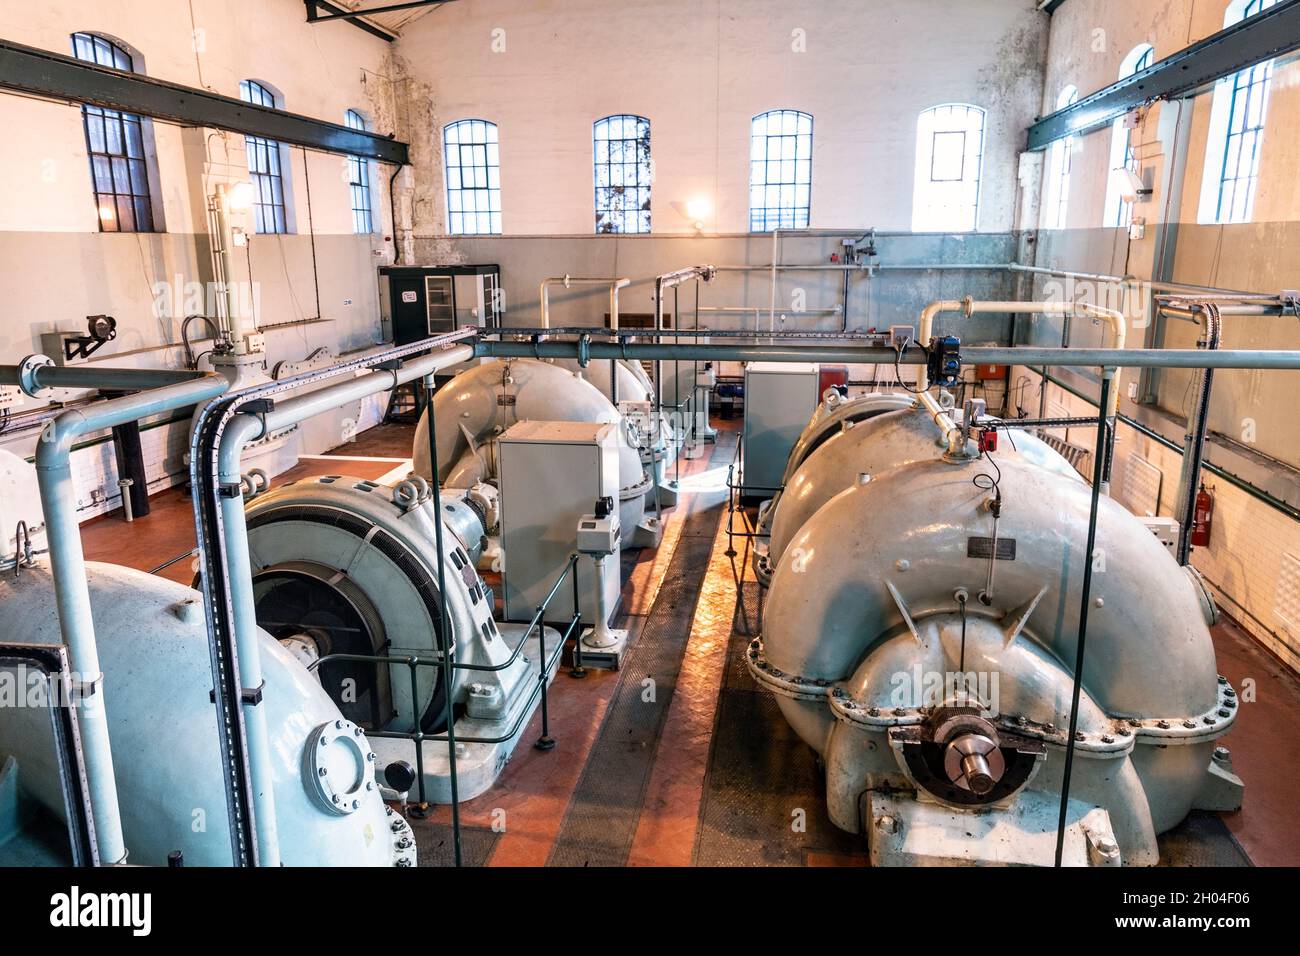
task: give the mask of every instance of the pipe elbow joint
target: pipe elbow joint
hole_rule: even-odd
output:
[[[41,432],[35,455],[35,464],[38,469],[47,470],[66,466],[77,438],[87,431],[87,420],[85,415],[80,409],[70,409],[49,422]]]

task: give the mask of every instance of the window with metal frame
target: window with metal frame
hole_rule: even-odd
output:
[[[649,233],[651,229],[651,182],[652,176],[650,134],[650,121],[644,117],[621,113],[600,119],[593,126],[595,209],[595,231],[600,234],[619,233]]]
[[[83,104],[82,113],[99,229],[105,232],[156,232],[150,186],[144,122],[140,115]],[[94,34],[79,32],[71,35],[74,55],[77,59],[120,70],[134,72],[133,56],[118,44]]]
[[[1221,153],[1217,162],[1217,192],[1212,221],[1222,223],[1251,221],[1259,172],[1268,100],[1275,61],[1270,60],[1246,68],[1222,81],[1228,93],[1226,98],[1217,90],[1213,112],[1227,113],[1226,125],[1216,137],[1220,125],[1211,120],[1212,142],[1216,144],[1221,140]],[[1229,5],[1225,20],[1225,28],[1248,18],[1274,5],[1277,0],[1250,0]]]
[[[502,222],[498,130],[496,124],[480,119],[465,119],[444,126],[444,153],[448,211],[448,232],[453,235],[502,234]]]
[[[1132,222],[1132,203],[1125,201],[1114,179],[1113,170],[1127,168],[1136,173],[1140,171],[1140,164],[1132,143],[1132,130],[1127,126],[1126,117],[1121,116],[1113,122],[1110,164],[1112,175],[1108,177],[1106,224],[1118,228],[1127,228]],[[1155,58],[1154,48],[1149,44],[1142,44],[1133,49],[1125,58],[1121,66],[1118,79],[1122,80],[1137,74],[1153,65]]]
[[[1079,137],[1072,135],[1053,142],[1048,152],[1046,187],[1044,199],[1044,224],[1047,229],[1062,229],[1066,228],[1073,155],[1077,147]],[[1078,91],[1075,86],[1069,85],[1063,89],[1056,102],[1056,110],[1066,109],[1078,101]]]
[[[913,232],[968,232],[977,229],[986,111],[975,105],[952,103],[939,105],[923,110],[918,119],[917,150],[913,216]]]
[[[751,127],[750,229],[755,232],[807,228],[810,222],[813,118],[810,113],[779,108],[753,117]]]
[[[369,159],[350,155],[347,159],[347,167],[355,234],[371,234],[374,230],[371,195],[371,175]],[[364,131],[368,128],[365,119],[358,111],[350,109],[345,112],[345,125],[355,130]]]
[[[281,159],[281,145],[276,141],[261,137],[245,135],[245,143],[250,180],[254,188],[253,210],[255,232],[261,234],[282,234],[288,232],[284,180]],[[274,93],[265,86],[253,80],[240,81],[240,99],[253,104],[273,108],[277,106]]]

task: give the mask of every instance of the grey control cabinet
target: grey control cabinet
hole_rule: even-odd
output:
[[[742,496],[747,499],[770,499],[780,484],[790,451],[819,403],[819,365],[806,363],[774,363],[754,362],[748,364],[745,371],[742,469]]]
[[[572,422],[524,421],[511,426],[498,440],[503,566],[503,591],[506,621],[529,622],[576,548],[579,518],[592,513],[598,497],[611,497],[617,515],[619,490],[618,430],[616,425]],[[603,562],[603,578],[598,582],[592,558],[581,555],[578,562],[579,602],[584,625],[594,624],[598,586],[604,589],[606,610],[612,615],[620,601],[620,559],[617,551]],[[566,623],[573,614],[572,583],[566,579],[544,615],[549,622]]]

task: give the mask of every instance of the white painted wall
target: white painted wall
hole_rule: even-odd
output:
[[[1052,18],[1042,112],[1052,112],[1059,92],[1069,83],[1078,87],[1081,98],[1116,81],[1122,59],[1138,44],[1151,43],[1159,60],[1222,29],[1229,0],[1136,0],[1122,4],[1097,0],[1069,0]],[[1175,210],[1166,217],[1167,195],[1161,187],[1165,161],[1171,154],[1173,124],[1179,107],[1155,104],[1131,138],[1156,193],[1134,210],[1149,221],[1196,223],[1212,102],[1212,94],[1206,90],[1182,108],[1191,127],[1181,199],[1175,199]],[[1293,56],[1278,60],[1267,107],[1270,135],[1266,132],[1254,218],[1260,223],[1300,219],[1300,189],[1296,185],[1300,159],[1287,145],[1287,132],[1300,125],[1300,60]],[[1101,228],[1111,139],[1109,127],[1076,138],[1067,229]]]
[[[1197,224],[1205,164],[1222,162],[1219,153],[1206,157],[1213,94],[1208,90],[1181,104],[1154,104],[1132,135],[1144,179],[1154,194],[1134,207],[1134,216],[1147,219],[1146,236],[1136,239],[1102,225],[1111,138],[1109,127],[1075,138],[1066,229],[1040,233],[1036,245],[1039,265],[1147,277],[1157,275],[1158,240],[1166,223],[1173,250],[1170,280],[1267,293],[1300,286],[1300,155],[1291,144],[1300,122],[1300,60],[1293,56],[1277,61],[1271,87],[1253,223]],[[1219,501],[1210,546],[1193,555],[1231,614],[1294,669],[1300,646],[1300,618],[1283,612],[1288,584],[1281,573],[1300,559],[1300,524],[1212,475],[1205,478]],[[1222,29],[1228,0],[1068,0],[1052,18],[1042,112],[1051,112],[1064,85],[1075,84],[1083,97],[1116,81],[1123,56],[1140,43],[1152,43],[1159,60]],[[1295,503],[1300,463],[1300,430],[1291,411],[1300,372],[1223,371],[1214,376],[1208,458]],[[1223,348],[1300,349],[1300,327],[1293,318],[1225,318]],[[1193,372],[1161,371],[1157,391],[1160,413],[1138,407],[1123,394],[1121,412],[1163,422],[1165,435],[1181,441],[1182,430],[1174,424],[1189,408]],[[1127,427],[1119,429],[1116,475],[1128,454],[1141,454],[1165,473],[1160,513],[1172,513],[1181,458]],[[1160,344],[1173,348],[1193,348],[1200,333],[1196,325],[1170,320]],[[1087,405],[1053,385],[1050,394],[1073,414],[1086,414]],[[1097,344],[1099,332],[1076,323],[1074,345]],[[1046,344],[1058,344],[1056,326],[1045,322],[1037,337]],[[1138,344],[1148,334],[1144,326],[1132,325],[1129,343]],[[1036,396],[1038,376],[1026,370],[1031,395]]]
[[[6,131],[0,158],[0,284],[6,292],[0,327],[0,363],[42,350],[41,333],[84,326],[85,315],[107,312],[118,320],[119,337],[99,351],[94,360],[150,367],[178,367],[180,315],[161,314],[155,309],[156,283],[207,282],[211,277],[205,199],[218,183],[248,178],[242,136],[153,121],[164,233],[112,234],[99,232],[79,105],[0,93],[0,128]],[[70,55],[70,33],[94,31],[119,41],[137,55],[137,68],[154,77],[237,97],[241,78],[261,79],[283,94],[285,109],[342,124],[348,108],[360,110],[380,133],[393,131],[395,109],[386,67],[391,45],[346,23],[308,25],[299,0],[196,0],[184,2],[140,2],[136,0],[62,0],[46,3],[0,0],[0,32],[11,41]],[[392,259],[386,171],[375,168],[372,187],[376,234],[355,236],[343,157],[287,148],[295,233],[282,236],[257,236],[233,257],[232,280],[257,284],[257,322],[268,334],[267,363],[300,360],[320,345],[339,353],[373,345],[380,337],[375,266]],[[90,492],[101,487],[115,493],[110,457],[89,448],[78,470],[78,496],[90,507]],[[150,478],[162,482],[179,469],[179,442],[173,428],[150,440]],[[311,452],[336,443],[341,427],[314,429]],[[31,435],[8,438],[0,431],[0,441],[21,454],[31,454]],[[17,410],[28,411],[40,403],[28,399]]]
[[[445,5],[406,28],[397,45],[414,94],[431,102],[412,134],[417,170],[423,181],[416,201],[416,233],[427,237],[447,230],[441,168],[441,124],[472,117],[498,123],[501,143],[503,228],[506,235],[591,234],[593,230],[592,122],[625,111],[650,118],[655,177],[651,196],[654,232],[687,233],[693,227],[671,204],[704,197],[713,206],[704,230],[724,233],[747,231],[750,118],[769,109],[794,108],[814,114],[812,228],[910,229],[917,114],[938,102],[971,102],[988,110],[980,230],[1004,231],[1012,227],[1016,195],[1016,157],[1038,108],[1046,18],[1031,0],[937,0],[829,2],[821,0],[471,0]]]
[[[45,4],[0,0],[0,12],[6,39],[70,55],[69,35],[77,30],[98,33],[120,40],[137,54],[147,75],[237,97],[240,79],[262,79],[284,95],[283,109],[341,123],[346,109],[355,108],[391,127],[391,105],[383,65],[389,44],[345,24],[307,25],[302,4],[291,0],[195,0],[191,3],[148,3],[123,0],[66,0]],[[5,129],[26,131],[24,136],[10,136],[0,161],[5,164],[5,195],[0,207],[0,231],[97,231],[79,107],[4,95],[0,100]],[[205,217],[180,126],[155,123],[167,231],[191,233],[204,231]],[[199,145],[204,175],[209,181],[246,174],[241,136],[210,131],[209,143]],[[322,187],[313,197],[317,233],[352,233],[348,190]],[[319,154],[311,157],[313,188],[340,184],[342,158]],[[294,194],[302,207],[306,188],[301,150],[293,149]],[[299,231],[306,231],[305,210],[299,207]]]

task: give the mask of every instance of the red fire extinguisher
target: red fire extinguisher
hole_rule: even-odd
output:
[[[1214,504],[1214,495],[1202,482],[1195,500],[1194,523],[1191,538],[1191,545],[1205,547],[1209,545]]]

